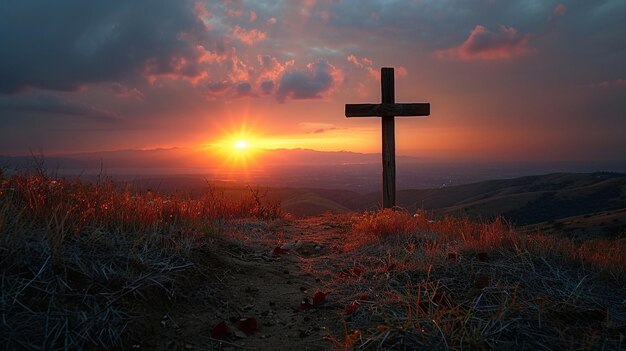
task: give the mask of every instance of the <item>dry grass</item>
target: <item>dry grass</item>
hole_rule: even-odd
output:
[[[174,301],[196,298],[207,300],[208,296],[196,296],[199,289],[188,289],[192,276],[205,273],[207,266],[196,264],[217,248],[213,244],[215,237],[221,234],[226,221],[243,217],[272,218],[280,216],[279,204],[265,204],[257,191],[239,200],[229,200],[212,190],[195,199],[181,194],[166,196],[150,193],[139,194],[127,188],[120,191],[112,181],[96,184],[84,183],[78,180],[53,179],[40,175],[19,175],[4,179],[0,174],[0,313],[0,344],[7,349],[70,349],[128,347],[125,333],[130,326],[142,324],[150,312]]]
[[[600,240],[580,245],[570,240],[540,234],[520,235],[502,220],[482,224],[448,216],[441,220],[431,220],[422,212],[412,215],[405,212],[387,210],[356,215],[341,261],[315,268],[337,271],[336,278],[326,283],[326,288],[339,298],[340,305],[359,307],[345,315],[346,335],[339,348],[350,349],[434,349],[455,350],[526,349],[539,350],[568,349],[585,350],[615,350],[625,348],[626,324],[626,287],[623,283],[626,276],[625,242]],[[358,266],[360,274],[345,275],[340,273]]]

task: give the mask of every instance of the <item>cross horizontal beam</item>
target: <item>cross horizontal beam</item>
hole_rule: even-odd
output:
[[[380,104],[345,104],[345,117],[371,117],[378,116],[382,117],[401,116],[428,116],[430,113],[430,103],[384,103]]]

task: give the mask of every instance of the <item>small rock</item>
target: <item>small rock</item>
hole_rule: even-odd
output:
[[[241,339],[247,338],[247,336],[244,332],[237,330],[234,332],[234,336]]]

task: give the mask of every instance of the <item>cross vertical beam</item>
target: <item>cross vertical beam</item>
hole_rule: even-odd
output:
[[[383,208],[391,208],[395,206],[396,202],[395,196],[396,192],[395,182],[396,178],[395,153],[395,129],[394,116],[381,116],[382,138],[382,162],[383,166],[382,175],[382,187],[383,185],[382,204]],[[382,103],[395,104],[395,92],[394,69],[386,67],[381,69],[381,91]]]
[[[430,115],[430,103],[395,103],[394,69],[385,67],[381,69],[381,92],[382,100],[380,104],[345,104],[345,117],[371,117],[376,116],[381,117],[382,139],[383,188],[382,203],[383,208],[391,208],[395,206],[396,202],[396,187],[395,140],[394,119],[398,116],[426,116]]]

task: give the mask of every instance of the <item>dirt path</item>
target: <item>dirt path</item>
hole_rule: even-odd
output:
[[[316,217],[285,222],[266,231],[265,239],[254,245],[236,248],[220,259],[219,266],[226,268],[221,276],[214,277],[220,282],[219,294],[209,306],[191,306],[171,313],[172,332],[166,338],[177,341],[165,349],[213,349],[296,350],[325,350],[333,348],[333,339],[340,338],[345,334],[341,316],[342,308],[332,302],[331,298],[312,308],[302,307],[303,300],[312,303],[315,292],[323,290],[323,282],[328,280],[310,268],[319,260],[328,260],[330,255],[340,251],[347,228],[346,221],[332,215]],[[221,341],[211,337],[211,331],[220,321],[225,321],[229,331],[221,337]],[[246,317],[251,324],[251,318],[255,318],[257,327],[253,333],[246,334],[237,327]],[[276,245],[272,238],[278,238],[287,251],[277,255],[273,251]],[[169,314],[161,324],[168,324]],[[162,341],[155,341],[160,347],[164,345]]]

